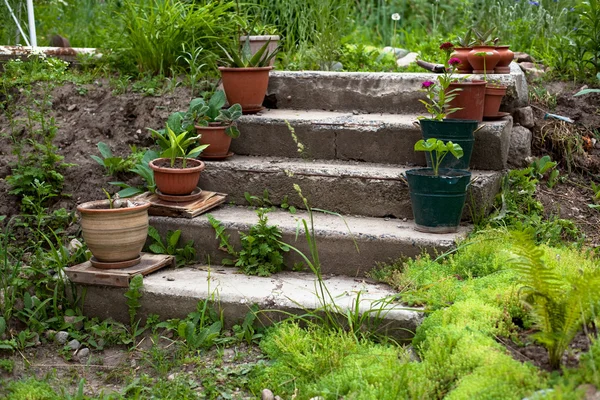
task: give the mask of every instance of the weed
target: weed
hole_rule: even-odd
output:
[[[140,300],[142,296],[143,283],[143,279],[142,275],[136,275],[130,280],[129,289],[125,292],[126,302],[130,319],[130,332],[131,334],[130,343],[135,345],[136,338],[144,332],[146,328],[144,327],[140,328],[141,319],[136,321],[137,310],[142,306]]]
[[[179,267],[195,262],[196,252],[193,246],[194,242],[193,240],[187,241],[183,246],[179,246],[179,243],[181,235],[181,230],[171,231],[167,231],[166,242],[165,244],[163,241],[155,227],[149,226],[148,234],[154,241],[148,248],[155,254],[166,254],[175,256],[176,262],[176,266]]]
[[[138,151],[136,147],[132,145],[131,150],[132,154],[126,158],[118,157],[114,156],[109,146],[103,142],[99,142],[97,146],[101,156],[91,155],[90,157],[99,164],[104,167],[109,175],[114,175],[117,173],[128,171],[132,169],[141,162],[145,152]]]
[[[216,232],[216,236],[220,241],[220,248],[228,252],[235,259],[224,261],[224,264],[234,264],[238,267],[246,274],[250,275],[267,276],[280,271],[284,268],[283,253],[289,251],[289,247],[285,243],[281,242],[281,232],[277,226],[269,226],[268,223],[267,213],[271,210],[264,208],[260,208],[256,210],[259,220],[257,224],[252,226],[247,234],[241,233],[241,237],[242,247],[240,251],[236,251],[229,241],[229,235],[224,233],[225,228],[220,221],[209,215],[208,219]]]
[[[244,192],[244,196],[247,202],[253,207],[270,208],[277,206],[270,198],[269,193],[266,188],[263,192],[262,197],[252,195],[248,192]],[[297,210],[294,206],[289,204],[288,195],[285,195],[279,203],[279,206],[283,209],[288,210],[290,213],[295,214]]]

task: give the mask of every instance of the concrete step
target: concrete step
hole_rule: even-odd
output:
[[[413,218],[409,192],[406,180],[403,175],[408,167],[398,165],[366,163],[347,161],[308,160],[267,157],[253,157],[236,155],[225,161],[206,162],[207,166],[201,176],[199,184],[202,189],[219,192],[228,193],[228,202],[239,205],[248,205],[244,193],[261,197],[266,188],[270,201],[275,205],[281,205],[287,196],[288,204],[303,208],[302,201],[295,191],[293,184],[299,185],[310,206],[344,214],[378,217]],[[471,221],[473,212],[479,215],[489,208],[500,188],[502,173],[497,171],[474,171],[463,219]]]
[[[352,160],[379,163],[425,165],[424,153],[416,153],[413,149],[414,143],[422,138],[421,130],[412,123],[417,120],[417,115],[379,114],[360,114],[356,115],[351,112],[333,112],[318,110],[292,110],[280,109],[265,111],[258,115],[243,116],[238,123],[242,135],[232,142],[232,152],[243,155],[287,157],[292,158],[304,157],[329,160]],[[499,121],[485,122],[483,128],[475,134],[475,142],[470,168],[486,170],[501,170],[506,168],[512,127],[512,117],[506,117]],[[298,141],[304,145],[304,154],[300,154],[287,125],[286,121],[294,128]]]
[[[386,262],[403,257],[414,257],[425,251],[440,254],[454,247],[456,240],[465,236],[470,229],[467,225],[461,226],[456,234],[428,234],[414,230],[414,223],[409,220],[346,216],[342,218],[335,215],[313,212],[314,228],[323,273],[341,275],[353,277],[362,276],[374,267],[377,262]],[[219,249],[219,240],[215,238],[215,232],[205,214],[192,219],[186,219],[163,217],[151,217],[150,222],[164,237],[168,230],[181,230],[181,241],[193,240],[198,260],[211,264],[221,264],[224,258],[231,258],[224,251]],[[305,238],[302,219],[309,221],[308,212],[299,211],[295,214],[279,209],[267,213],[269,225],[278,226],[282,232],[282,240],[297,248],[310,258],[309,247]],[[236,249],[240,249],[240,241],[239,232],[248,232],[251,226],[259,221],[254,209],[246,207],[222,206],[209,213],[221,222],[230,236],[230,240]],[[291,251],[284,256],[287,268],[291,269],[295,263],[304,261],[296,252]]]
[[[268,93],[276,96],[278,109],[313,109],[378,113],[407,114],[419,113],[423,115],[426,111],[423,105],[417,100],[425,98],[424,93],[419,91],[424,80],[436,80],[438,75],[431,73],[384,73],[350,72],[300,71],[273,71],[270,77]],[[528,101],[527,83],[524,74],[517,64],[512,62],[510,74],[490,75],[487,79],[495,79],[508,86],[508,91],[503,100],[502,110],[506,111],[525,106]],[[469,78],[476,79],[483,79],[483,75],[473,75]]]
[[[185,318],[187,314],[196,310],[197,302],[205,300],[214,300],[214,306],[221,312],[227,328],[242,322],[254,303],[262,310],[257,316],[264,326],[288,318],[288,313],[302,315],[309,311],[319,310],[326,304],[343,319],[346,312],[351,311],[358,300],[360,314],[370,313],[369,330],[387,334],[398,340],[410,339],[421,321],[422,312],[404,307],[390,299],[396,293],[386,285],[371,283],[362,279],[334,276],[325,276],[323,281],[332,296],[324,303],[318,295],[317,282],[313,274],[289,272],[282,272],[266,278],[241,275],[231,268],[199,266],[188,268],[160,270],[144,278],[144,284],[138,318],[144,318],[151,314],[158,314],[162,319],[175,318]],[[85,315],[104,319],[110,317],[124,323],[129,323],[129,317],[124,295],[126,289],[95,286],[86,286]]]

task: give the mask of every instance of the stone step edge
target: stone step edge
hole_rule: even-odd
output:
[[[216,308],[222,313],[226,327],[241,323],[254,303],[259,307],[258,320],[265,326],[287,318],[290,314],[299,315],[322,310],[324,302],[317,295],[319,288],[314,274],[284,271],[267,277],[248,276],[238,273],[235,269],[217,266],[196,265],[192,267],[160,270],[144,278],[140,309],[137,318],[146,317],[150,314],[158,314],[162,319],[183,318],[189,313],[195,311],[198,301],[213,300]],[[323,282],[332,297],[324,303],[343,321],[348,311],[353,312],[358,298],[360,315],[369,314],[368,328],[403,341],[411,339],[423,316],[421,310],[402,305],[394,301],[395,292],[389,286],[364,280],[337,276],[325,276]],[[87,286],[85,315],[103,318],[111,317],[125,323],[129,321],[128,311],[123,295],[126,289],[91,286]]]
[[[440,254],[455,247],[457,241],[465,238],[471,227],[467,225],[461,225],[456,233],[442,234],[428,234],[414,230],[414,221],[409,220],[348,216],[339,216],[317,212],[313,212],[315,236],[323,273],[354,277],[363,276],[380,262],[388,262],[403,257],[416,257],[424,252]],[[246,207],[228,205],[219,207],[193,219],[161,217],[157,216],[150,217],[150,224],[158,230],[161,236],[165,237],[168,231],[181,230],[181,244],[193,239],[198,261],[217,265],[230,256],[220,248],[220,244],[206,214],[211,215],[222,224],[231,244],[237,249],[241,248],[240,232],[247,233],[252,225],[258,222],[257,210]],[[280,209],[275,209],[267,214],[268,224],[279,227],[282,235],[281,240],[309,256],[310,250],[305,237],[302,219],[306,220],[310,229],[310,216],[308,212],[300,210],[293,214]],[[284,255],[284,261],[289,270],[298,262],[305,262],[303,258],[292,250]]]

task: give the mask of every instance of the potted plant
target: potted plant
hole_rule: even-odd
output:
[[[472,46],[474,42],[471,37],[472,35],[472,29],[468,29],[464,36],[457,36],[457,42],[459,46],[454,48],[452,53],[449,57],[458,58],[461,62],[457,66],[457,72],[463,74],[468,74],[472,73],[473,69],[470,64],[468,60],[468,53],[472,50]]]
[[[192,144],[197,144],[200,136],[193,136],[192,131],[183,129],[177,123],[173,123],[173,119],[178,117],[171,116],[171,125],[168,121],[165,130],[162,132],[149,129],[153,136],[157,139],[162,151],[159,158],[150,161],[149,166],[154,172],[154,177],[157,195],[165,200],[169,201],[171,196],[189,196],[196,190],[201,171],[205,168],[204,162],[195,159],[208,146],[206,144],[191,148]]]
[[[225,94],[222,90],[214,93],[207,102],[204,98],[197,98],[192,100],[186,113],[179,113],[179,118],[174,122],[189,128],[195,128],[200,137],[200,144],[210,146],[202,153],[201,157],[205,159],[217,160],[226,158],[232,155],[229,151],[232,138],[239,138],[240,132],[235,124],[242,114],[242,108],[240,104],[234,104],[227,109],[223,108],[226,102]]]
[[[270,44],[270,40],[265,43],[253,56],[250,46],[249,38],[247,38],[240,50],[236,49],[228,52],[226,49],[219,45],[224,52],[227,59],[228,67],[219,67],[227,100],[231,104],[239,103],[244,114],[251,114],[256,113],[264,109],[262,105],[268,86],[269,76],[270,70],[274,68],[268,64],[278,52],[278,48],[272,51],[267,50]]]
[[[484,81],[486,82],[484,102],[483,117],[487,119],[496,119],[503,116],[505,116],[499,112],[502,100],[507,90],[507,86],[503,85],[496,81],[492,80],[488,80],[487,74],[484,72]],[[484,70],[485,70],[487,52],[479,52],[475,54],[483,59]]]
[[[431,168],[425,168],[413,169],[406,171],[416,229],[423,232],[434,233],[445,233],[456,232],[459,225],[466,198],[466,193],[470,182],[471,172],[464,170],[439,168],[449,152],[459,160],[463,155],[463,150],[459,145],[450,141],[446,143],[435,138],[420,140],[414,146],[415,151],[423,151],[428,153],[432,162]]]
[[[146,241],[148,229],[148,209],[151,203],[121,199],[114,200],[109,196],[108,200],[101,200],[88,202],[78,205],[77,209],[81,215],[81,225],[83,238],[94,257],[90,260],[94,267],[104,269],[125,268],[140,263],[140,253]]]
[[[485,30],[487,31],[474,29],[473,31],[476,37],[476,44],[473,45],[473,49],[468,53],[468,60],[473,68],[473,72],[477,74],[492,74],[496,65],[500,59],[500,54],[495,50],[495,46],[493,42],[492,35],[495,29]],[[483,53],[486,55],[482,57],[476,53]]]
[[[461,61],[455,58],[450,58],[447,62],[448,67],[437,78],[437,83],[429,80],[422,83],[422,89],[426,94],[427,100],[420,99],[431,116],[430,118],[420,117],[419,123],[424,139],[436,138],[457,143],[464,149],[464,156],[459,160],[448,160],[443,164],[442,168],[454,167],[464,169],[468,169],[472,152],[474,140],[473,134],[478,124],[478,120],[462,120],[446,117],[460,110],[460,108],[451,106],[453,102],[461,92],[461,88],[449,88],[454,79],[453,75],[455,68]],[[440,47],[449,57],[453,47],[451,43],[444,43]]]

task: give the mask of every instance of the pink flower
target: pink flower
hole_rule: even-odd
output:
[[[454,46],[453,44],[449,42],[445,42],[440,45],[440,49],[443,50],[448,50],[453,48]]]
[[[453,57],[448,60],[448,64],[452,66],[457,65],[461,63],[461,60],[455,57]]]
[[[431,81],[427,80],[422,83],[422,88],[427,89],[435,84],[433,81]]]

